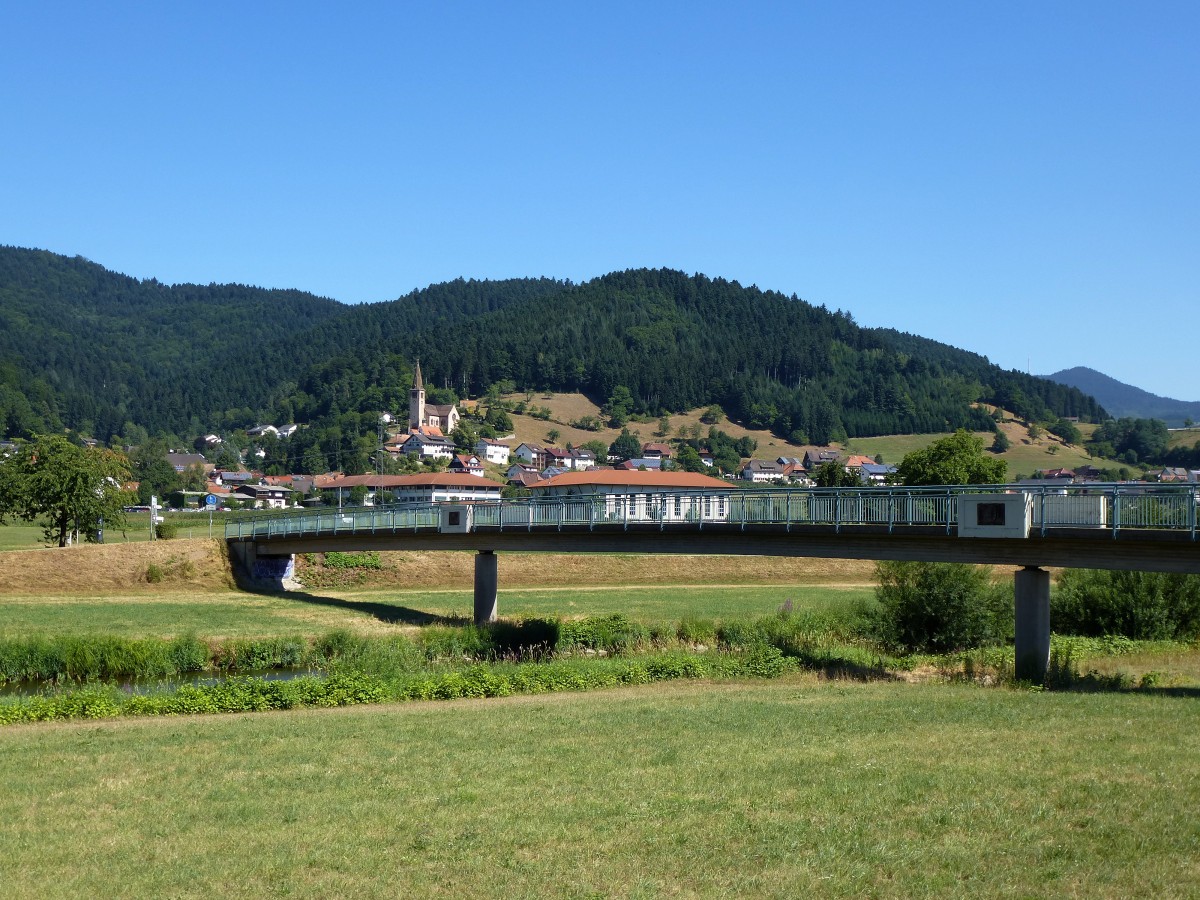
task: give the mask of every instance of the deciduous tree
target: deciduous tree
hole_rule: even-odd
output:
[[[123,506],[131,498],[126,486],[131,476],[129,460],[118,451],[76,446],[61,436],[50,435],[37,437],[0,464],[0,522],[9,517],[42,522],[46,543],[66,546],[71,535],[77,534],[89,541],[96,541],[101,521],[113,527],[122,527],[125,521]]]
[[[987,458],[984,454],[982,439],[960,428],[953,434],[935,441],[927,447],[907,454],[898,467],[898,475],[903,484],[915,486],[930,485],[981,484],[1003,483],[1008,464],[1003,460]]]

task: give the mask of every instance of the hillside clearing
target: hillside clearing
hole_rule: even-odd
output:
[[[548,422],[528,415],[512,415],[516,436],[509,441],[514,447],[520,443],[545,444],[551,428],[559,432],[556,445],[578,445],[597,439],[608,445],[618,436],[620,430],[611,428],[589,431],[571,427],[568,423],[586,416],[601,417],[599,407],[583,395],[573,393],[534,395],[528,406],[548,408],[551,417]],[[1049,432],[1032,439],[1027,426],[1010,418],[999,426],[1009,438],[1011,448],[998,456],[1008,462],[1009,478],[1030,477],[1035,471],[1056,468],[1073,468],[1084,464],[1105,465],[1107,461],[1096,459],[1082,446],[1067,444]],[[880,454],[886,463],[898,464],[906,454],[925,448],[945,433],[888,435],[850,438],[842,448],[847,452],[874,457]],[[796,455],[800,448],[766,430],[748,429],[723,418],[716,426],[734,438],[750,437],[757,441],[756,458],[770,459]],[[669,435],[660,436],[658,419],[628,423],[629,430],[638,434],[643,442],[679,437],[681,428],[699,427],[706,436],[710,426],[699,421],[704,409],[697,409],[685,413],[668,415]],[[988,447],[994,438],[991,432],[976,432]],[[512,403],[525,401],[525,395],[509,395],[506,399]],[[1090,433],[1095,426],[1081,426],[1081,432]]]

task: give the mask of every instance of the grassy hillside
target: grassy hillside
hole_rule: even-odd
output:
[[[607,428],[594,432],[570,427],[568,423],[586,416],[600,416],[600,409],[583,395],[573,393],[535,394],[529,407],[544,407],[550,411],[550,421],[544,421],[527,415],[513,416],[516,437],[510,442],[515,446],[518,442],[545,443],[549,429],[559,430],[558,445],[563,447],[568,442],[578,445],[590,440],[600,440],[610,444],[619,433],[618,429]],[[1036,438],[1030,437],[1028,427],[1009,418],[1000,426],[1010,440],[1010,449],[999,456],[1008,462],[1009,477],[1030,476],[1036,471],[1054,468],[1072,468],[1086,464],[1104,465],[1104,461],[1093,458],[1082,446],[1065,444],[1059,437],[1046,433]],[[887,463],[898,464],[907,453],[924,448],[945,433],[910,435],[891,435],[850,439],[844,446],[846,452],[874,457],[879,453]],[[799,448],[767,431],[749,429],[724,419],[716,426],[736,438],[748,435],[758,441],[755,457],[769,459],[796,454]],[[700,423],[701,408],[684,414],[669,416],[669,438],[678,436],[680,428],[699,425],[705,434],[710,426]],[[645,441],[666,439],[658,435],[659,419],[644,422],[632,422],[627,426]],[[991,432],[977,432],[988,447],[992,443]],[[514,402],[526,399],[524,395],[505,398]]]

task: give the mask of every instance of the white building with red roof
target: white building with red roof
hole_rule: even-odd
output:
[[[346,501],[350,490],[356,487],[365,487],[367,491],[366,505],[381,505],[389,503],[469,501],[480,502],[495,502],[500,500],[503,487],[500,483],[473,475],[446,472],[409,475],[380,475],[374,474],[343,476],[332,480],[322,487],[339,491]]]
[[[702,518],[706,521],[724,521],[728,518],[730,489],[726,482],[706,475],[686,472],[634,471],[611,469],[597,469],[580,472],[568,472],[529,486],[530,493],[536,498],[559,499],[603,499],[603,516],[610,521],[695,521]]]

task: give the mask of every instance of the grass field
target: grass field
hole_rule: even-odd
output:
[[[1172,449],[1179,447],[1190,449],[1194,447],[1200,440],[1200,427],[1192,428],[1172,430],[1169,434],[1168,443],[1168,447]]]
[[[997,456],[1008,463],[1008,477],[1015,480],[1017,476],[1030,477],[1038,469],[1071,468],[1086,464],[1102,465],[1104,461],[1098,461],[1089,455],[1082,447],[1064,444],[1054,438],[1044,435],[1036,439],[1030,439],[1024,426],[1010,422],[1003,426],[1010,439],[1010,449]],[[939,434],[900,435],[854,438],[848,442],[847,447],[853,453],[871,456],[882,455],[886,463],[898,464],[906,454],[923,448],[945,435]],[[991,445],[993,434],[979,431],[976,435],[985,441],[985,448]]]
[[[14,898],[96,896],[764,897],[829,896],[1193,896],[1200,881],[1200,826],[1192,812],[1200,798],[1200,653],[1179,647],[1087,662],[1106,673],[1148,677],[1149,690],[1041,693],[879,676],[866,682],[799,672],[774,681],[661,682],[644,687],[481,700],[93,723],[17,725],[0,728],[0,895]],[[216,541],[167,542],[5,554],[0,564],[0,636],[112,634],[130,638],[195,633],[205,638],[313,637],[337,629],[385,636],[470,613],[470,588],[435,589],[432,585],[470,571],[466,554],[388,554],[381,585],[272,596],[234,591]],[[650,625],[693,617],[727,620],[768,615],[787,602],[796,610],[835,616],[872,597],[869,568],[836,561],[772,561],[769,567],[743,560],[513,554],[502,563],[501,615],[514,617],[625,614]],[[151,561],[178,573],[160,585],[139,580]]]
[[[0,527],[0,551],[30,549],[45,546],[42,527],[32,523],[14,522]],[[120,530],[110,527],[105,529],[105,544],[148,542],[150,538],[149,529],[149,513],[129,513],[126,528]],[[205,538],[209,533],[209,518],[207,514],[192,512],[167,512],[164,517],[166,521],[176,527],[180,539]],[[214,514],[211,533],[215,537],[222,537],[224,530],[225,514]]]
[[[11,898],[106,896],[622,897],[985,896],[1187,897],[1200,885],[1200,709],[1193,698],[1114,694],[1039,694],[968,687],[818,681],[809,675],[750,684],[671,684],[590,694],[237,716],[14,727],[0,731],[0,883]]]
[[[127,637],[170,637],[193,632],[207,638],[259,638],[300,635],[312,636],[340,628],[372,634],[395,632],[448,617],[470,619],[473,595],[468,591],[391,591],[298,593],[280,596],[249,594],[233,591],[189,592],[172,591],[161,595],[113,595],[72,597],[0,596],[0,637],[17,637],[33,633],[50,635],[103,633]],[[750,618],[773,613],[789,599],[796,610],[834,611],[874,596],[872,587],[788,586],[673,586],[649,587],[595,587],[547,590],[517,589],[499,592],[498,608],[505,617],[603,615],[619,611],[643,623],[674,622],[689,616],[714,619]]]

